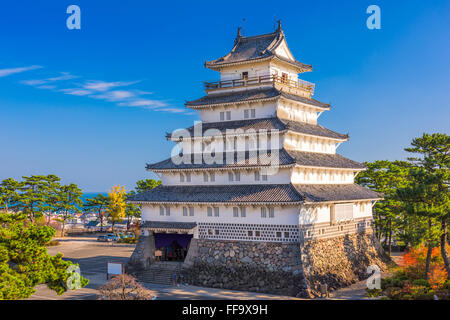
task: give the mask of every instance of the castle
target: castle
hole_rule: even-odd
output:
[[[232,50],[222,58],[205,62],[205,67],[220,72],[220,80],[204,83],[206,95],[196,100],[186,102],[186,107],[198,111],[201,121],[188,128],[167,134],[167,139],[176,143],[178,147],[167,160],[146,166],[160,177],[163,184],[152,190],[132,197],[130,201],[140,205],[142,214],[141,236],[131,261],[142,269],[166,261],[179,261],[185,281],[197,285],[304,296],[317,292],[318,285],[325,283],[333,289],[364,278],[367,266],[372,264],[383,265],[381,250],[372,233],[372,206],[381,196],[354,183],[354,178],[366,166],[335,153],[338,147],[349,139],[348,135],[335,132],[318,124],[319,115],[331,109],[330,105],[313,99],[315,84],[299,79],[299,74],[312,71],[312,66],[297,61],[289,49],[280,21],[276,32],[243,38],[239,28]]]

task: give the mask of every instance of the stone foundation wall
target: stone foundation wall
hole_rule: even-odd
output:
[[[386,270],[386,265],[390,260],[384,253],[377,239],[370,233],[357,233],[326,239],[312,240],[305,242],[302,248],[302,261],[304,274],[308,284],[309,294],[315,295],[319,294],[319,284],[327,284],[329,290],[333,290],[350,285],[358,281],[368,278],[370,275],[366,273],[368,265],[376,265],[382,270]]]
[[[183,272],[184,280],[193,285],[268,293],[288,295],[295,295],[306,288],[300,260],[300,251],[299,244],[266,243],[260,242],[214,240],[196,239],[194,246],[196,253],[194,257],[188,255]]]

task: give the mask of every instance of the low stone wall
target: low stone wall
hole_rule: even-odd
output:
[[[311,240],[304,243],[301,254],[304,274],[308,284],[309,292],[314,295],[319,294],[319,284],[327,284],[329,290],[333,290],[350,285],[358,281],[368,278],[367,267],[371,265],[376,265],[382,270],[386,270],[386,265],[390,260],[384,253],[377,239],[370,233],[357,233],[326,239]]]
[[[196,243],[192,244],[193,256],[188,255],[186,265],[183,271],[184,280],[193,285],[268,293],[287,295],[295,295],[300,291],[306,288],[300,260],[300,251],[299,244],[265,243],[261,242],[239,241],[211,240],[197,239]]]

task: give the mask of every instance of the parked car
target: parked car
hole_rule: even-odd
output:
[[[111,240],[109,241],[118,241],[118,236],[116,234],[112,233],[109,233],[105,236],[109,239]]]
[[[97,241],[103,242],[107,242],[112,241],[111,239],[104,235],[101,235],[97,237]]]

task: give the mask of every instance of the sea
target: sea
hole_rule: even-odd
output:
[[[90,192],[88,193],[83,193],[82,197],[83,203],[86,203],[87,199],[92,198],[100,194],[105,195],[103,196],[107,196],[109,194],[106,192]]]

